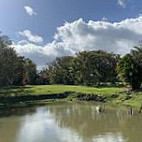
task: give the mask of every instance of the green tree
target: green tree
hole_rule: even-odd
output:
[[[23,57],[18,56],[15,50],[11,47],[12,45],[12,43],[7,36],[4,36],[0,34],[0,86],[11,85],[22,85],[23,81],[23,78],[26,77],[28,81],[29,84],[33,84],[35,82],[36,72],[36,65],[30,60]]]
[[[48,66],[47,73],[51,84],[68,84],[87,85],[92,85],[99,84],[102,82],[106,83],[107,82],[115,82],[116,80],[117,75],[116,72],[116,67],[119,57],[118,55],[101,51],[92,51],[86,52],[88,51],[84,51],[79,53],[74,57],[68,56],[63,57],[59,57],[51,63]]]
[[[16,84],[17,80],[21,78],[23,71],[22,73],[23,68],[20,63],[21,63],[21,58],[19,57],[18,56],[15,51],[11,46],[12,42],[11,41],[8,37],[0,35],[0,84],[1,86],[6,85],[11,85]],[[17,82],[19,82],[20,85],[22,81],[21,80]]]
[[[54,60],[54,61],[49,64],[48,65],[47,73],[50,79],[50,83],[53,84],[51,83],[56,84],[66,84],[70,85],[75,83],[74,82],[72,70],[72,63],[73,57],[69,56],[65,56],[63,57],[59,57]]]
[[[24,58],[24,77],[25,77],[27,81],[27,85],[28,84],[32,85],[36,83],[36,79],[37,75],[36,70],[36,64],[33,63],[30,59],[26,58],[25,60]]]
[[[49,76],[48,72],[49,73],[47,69],[44,69],[40,71],[41,72],[37,74],[36,83],[36,84],[40,84],[45,85],[50,84],[50,80]]]
[[[133,90],[141,89],[140,88],[142,80],[142,73],[141,75],[142,71],[142,46],[137,46],[139,47],[135,47],[132,51],[131,49],[131,53],[126,55],[122,58],[120,60],[117,67],[118,75],[120,79],[130,84]]]
[[[74,69],[76,85],[77,84],[91,85],[109,82],[115,82],[116,80],[117,75],[116,72],[116,66],[119,59],[119,55],[114,54],[105,52],[103,51],[92,51],[86,52],[88,51],[85,51],[78,53],[75,59],[74,60]]]

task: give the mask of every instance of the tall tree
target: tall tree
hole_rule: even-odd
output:
[[[74,84],[74,82],[72,70],[72,63],[73,57],[69,56],[65,56],[63,57],[59,57],[51,63],[48,66],[48,73],[47,73],[50,79],[50,83],[57,84]]]
[[[19,62],[22,60],[17,56],[17,55],[15,51],[11,46],[12,42],[7,38],[9,37],[3,36],[1,34],[0,39],[0,85],[12,85],[14,84],[14,80],[17,79],[20,73],[21,72],[17,72],[20,66]]]
[[[119,63],[117,67],[118,75],[121,80],[128,82],[131,86],[133,90],[135,90],[140,89],[140,88],[142,81],[142,47],[141,45],[137,47],[134,47],[134,49],[132,49],[130,54],[125,55],[119,62]]]
[[[89,85],[100,84],[100,82],[112,82],[116,81],[117,74],[116,73],[116,67],[119,56],[115,54],[103,52],[104,51],[92,51],[86,52],[88,51],[84,51],[79,53],[74,57],[68,56],[63,57],[59,57],[51,63],[48,66],[47,72],[48,76],[50,79],[50,83],[65,84]]]
[[[36,83],[36,75],[37,77],[36,68],[36,64],[35,64],[29,59],[24,59],[24,73],[25,71],[24,76],[25,77],[27,81],[27,85],[28,84],[32,85]]]
[[[109,53],[107,53],[103,51],[88,51],[90,52],[83,51],[85,52],[78,53],[76,58],[74,60],[74,66],[75,80],[77,84],[83,84],[88,85],[99,84],[102,82],[111,82],[116,81],[116,75],[117,77],[116,71],[116,67],[119,57],[120,56],[115,54]]]
[[[11,39],[10,41],[9,38],[0,34],[0,86],[11,85],[22,85],[23,78],[26,77],[28,81],[29,84],[33,84],[35,82],[36,72],[36,65],[30,60],[23,57],[18,56],[14,49],[14,48],[11,47],[12,45]]]

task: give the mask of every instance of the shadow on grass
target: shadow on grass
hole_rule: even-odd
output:
[[[32,93],[31,88],[33,87],[29,86],[11,86],[9,87],[1,87],[0,90],[0,97],[8,97],[23,96],[30,95]]]
[[[127,86],[123,84],[119,84],[115,83],[117,84],[107,83],[101,83],[103,84],[90,85],[85,85],[89,87],[103,88],[110,88],[114,87],[119,88],[125,87]]]

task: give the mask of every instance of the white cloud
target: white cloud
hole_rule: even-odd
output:
[[[71,23],[66,22],[63,26],[57,28],[57,31],[54,36],[54,40],[50,43],[48,43],[44,46],[39,46],[35,44],[29,43],[25,43],[27,42],[23,41],[14,45],[17,52],[21,55],[23,55],[30,58],[37,63],[39,68],[56,58],[58,56],[71,55],[75,55],[76,52],[87,50],[89,51],[92,50],[102,50],[117,53],[124,55],[124,54],[129,52],[133,47],[135,45],[142,39],[142,16],[138,16],[140,17],[134,18],[126,19],[120,22],[114,22],[114,23],[103,21],[93,21],[91,20],[86,23],[86,22],[81,19],[78,20]],[[30,40],[28,41],[32,41],[34,40]]]
[[[38,43],[43,42],[43,38],[42,37],[32,33],[32,32],[28,30],[24,30],[23,32],[19,32],[19,34],[25,37],[31,42]]]
[[[126,8],[126,0],[117,0],[118,5],[122,7],[122,8]]]
[[[33,9],[32,7],[28,6],[24,6],[24,8],[28,15],[33,16],[33,15],[37,15],[37,14]]]

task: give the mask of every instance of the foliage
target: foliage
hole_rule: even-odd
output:
[[[101,51],[90,51],[88,52],[86,51],[78,53],[75,57],[68,56],[60,57],[59,57],[48,65],[47,74],[49,78],[51,84],[66,84],[71,85],[75,84],[80,85],[92,85],[99,84],[102,82],[106,83],[107,82],[114,82],[117,80],[116,75],[117,77],[116,71],[116,67],[119,57],[119,55],[108,53]]]
[[[0,35],[0,86],[11,85],[22,85],[23,83],[23,78],[27,78],[29,84],[33,84],[33,79],[36,73],[36,67],[32,62],[32,61],[23,57],[18,56],[14,49],[14,48],[11,47],[12,43],[9,39],[8,37]]]
[[[72,66],[73,57],[69,56],[65,56],[63,57],[59,57],[48,65],[47,73],[50,80],[50,83],[53,84],[65,84],[67,85],[74,84],[74,82]]]
[[[133,90],[136,90],[140,88],[142,80],[142,73],[141,75],[142,71],[142,48],[140,45],[139,47],[135,47],[132,51],[131,49],[131,53],[126,55],[122,58],[120,60],[117,67],[118,75],[121,80],[128,82],[131,86]]]
[[[36,75],[37,77],[36,70],[36,64],[35,64],[29,59],[24,59],[24,69],[25,73],[24,76],[27,80],[27,84],[31,84],[29,85],[35,84],[36,80]]]
[[[119,57],[120,56],[115,54],[109,53],[107,53],[103,51],[92,51],[88,52],[84,51],[85,52],[78,53],[76,58],[74,60],[74,69],[76,85],[77,84],[91,85],[109,82],[114,82],[117,80],[116,77],[117,76],[116,71],[116,67]]]
[[[36,78],[36,84],[41,85],[45,85],[50,84],[49,75],[47,73],[47,69],[42,69],[44,70],[40,71],[40,74],[39,72]]]

